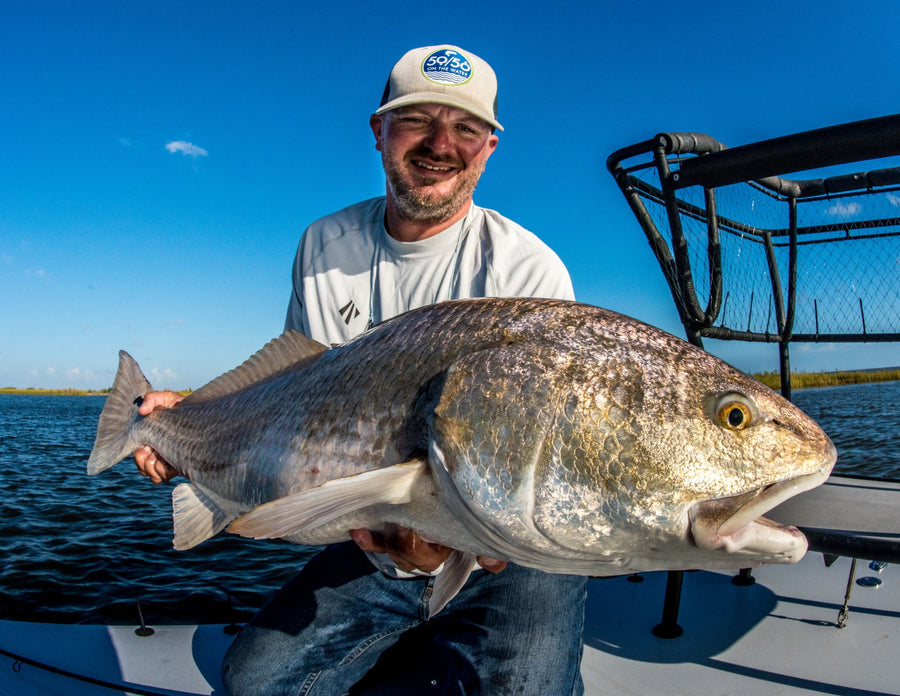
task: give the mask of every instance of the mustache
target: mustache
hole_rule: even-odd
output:
[[[427,159],[435,163],[446,164],[461,170],[466,168],[463,162],[457,157],[450,154],[443,154],[435,152],[429,148],[424,146],[420,146],[410,151],[406,155],[407,162],[416,159]]]

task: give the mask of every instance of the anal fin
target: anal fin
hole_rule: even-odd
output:
[[[239,517],[227,527],[229,532],[252,538],[278,538],[318,527],[346,514],[377,504],[401,504],[410,502],[413,490],[419,477],[427,474],[427,462],[423,457],[411,461],[384,468],[364,472],[356,475],[330,481],[320,486],[268,502]]]
[[[175,487],[172,494],[174,530],[173,546],[177,550],[185,550],[193,547],[217,534],[235,517],[235,513],[227,510],[209,494],[195,484],[183,483]]]

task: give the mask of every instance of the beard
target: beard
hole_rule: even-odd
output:
[[[427,158],[433,161],[442,161],[459,167],[459,173],[450,192],[442,194],[430,189],[431,184],[427,182],[417,185],[412,184],[405,178],[400,165],[382,152],[382,159],[388,185],[399,215],[402,219],[420,223],[439,224],[449,219],[459,211],[472,196],[485,167],[486,157],[473,160],[468,167],[463,168],[461,162],[448,158],[436,157],[434,153],[422,150],[408,153],[403,160],[408,168],[413,167],[412,161],[418,157]]]

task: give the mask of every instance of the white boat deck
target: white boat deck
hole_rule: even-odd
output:
[[[847,588],[851,559],[843,556],[826,568],[822,553],[810,552],[795,566],[768,566],[752,571],[757,583],[746,588],[731,583],[732,572],[685,572],[678,625],[685,631],[678,639],[659,639],[650,632],[662,619],[666,573],[646,574],[642,583],[631,583],[623,578],[592,581],[588,601],[583,672],[588,696],[647,694],[762,695],[840,694],[844,696],[900,695],[900,568],[893,564],[878,572],[869,569],[869,560],[857,560],[856,580],[880,580],[878,587],[853,583],[845,628],[836,628]],[[833,476],[826,484],[788,500],[765,516],[805,528],[813,546],[897,562],[900,545],[900,515],[898,511],[899,482]]]
[[[878,588],[853,584],[845,628],[836,628],[847,585],[851,560],[841,557],[828,569],[821,554],[810,553],[796,566],[767,566],[753,571],[758,583],[748,587],[732,585],[730,573],[700,571],[685,573],[678,625],[684,629],[681,638],[659,639],[650,632],[661,620],[666,573],[646,574],[642,583],[631,583],[623,578],[592,581],[588,602],[583,671],[588,695],[644,696],[651,694],[755,695],[838,694],[848,696],[900,695],[900,569],[890,565],[880,573],[870,570],[867,561],[857,561],[856,579],[876,577],[883,582]]]
[[[114,696],[121,694],[180,696],[224,696],[219,671],[223,655],[232,638],[218,625],[156,627],[152,636],[138,637],[133,626],[69,625],[0,621],[0,649],[53,668],[54,671],[0,654],[0,696]]]

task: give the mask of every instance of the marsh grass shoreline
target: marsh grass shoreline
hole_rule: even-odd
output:
[[[883,369],[848,371],[822,372],[791,372],[791,385],[793,389],[851,385],[869,383],[887,382],[900,380],[900,368],[883,368]],[[755,373],[751,376],[772,389],[779,390],[781,382],[779,373],[774,371]]]
[[[0,389],[0,394],[7,395],[36,395],[45,396],[49,395],[54,396],[107,396],[110,392],[112,387],[101,390],[60,389],[52,389],[30,388],[23,389],[12,387],[4,387]],[[180,390],[179,393],[185,396],[189,395],[194,390]]]
[[[823,372],[792,372],[792,388],[797,389],[895,381],[900,381],[900,367],[866,370]],[[111,388],[99,390],[53,389],[1,387],[0,394],[25,395],[99,396],[110,394]],[[777,371],[760,372],[750,375],[770,388],[780,390],[780,377]],[[178,393],[187,396],[194,390],[180,390]]]

